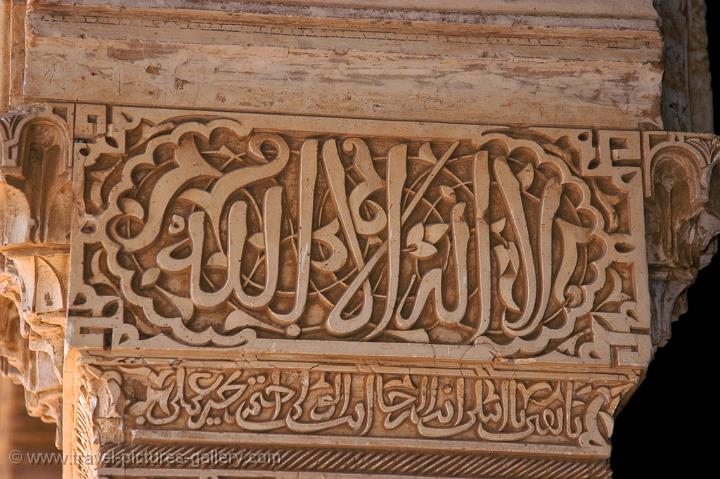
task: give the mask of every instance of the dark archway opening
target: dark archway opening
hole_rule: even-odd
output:
[[[672,326],[672,337],[668,344],[659,350],[650,366],[645,380],[625,407],[616,421],[611,462],[615,479],[633,479],[641,477],[704,477],[714,469],[718,453],[716,441],[712,434],[720,426],[714,389],[717,376],[716,366],[720,360],[720,300],[720,253],[700,275],[688,294],[689,310]],[[707,23],[713,92],[715,133],[720,135],[720,1],[707,0]]]

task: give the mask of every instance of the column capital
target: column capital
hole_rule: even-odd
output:
[[[69,245],[71,210],[73,206],[70,147],[72,131],[68,126],[67,107],[54,109],[50,107],[0,116],[0,274],[0,330],[0,355],[4,373],[23,385],[26,391],[26,406],[30,414],[61,426],[62,384],[67,285],[69,274]]]

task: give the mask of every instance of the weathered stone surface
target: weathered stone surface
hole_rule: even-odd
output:
[[[28,411],[60,425],[66,478],[129,477],[398,477],[610,478],[608,462],[614,417],[642,378],[655,348],[667,340],[670,323],[683,308],[684,291],[711,256],[720,228],[715,167],[720,156],[717,136],[659,131],[662,46],[652,2],[464,2],[289,1],[284,3],[79,0],[4,4],[3,102],[20,110],[2,119],[0,180],[0,355],[4,372],[26,387]]]
[[[282,113],[431,121],[557,125],[585,125],[590,117],[594,126],[615,128],[660,127],[661,43],[656,23],[657,17],[649,1],[631,2],[633,6],[584,9],[556,1],[554,11],[543,2],[488,2],[473,9],[467,2],[458,14],[453,5],[406,8],[408,3],[388,4],[380,8],[371,4],[312,6],[300,4],[278,6],[237,2],[217,4],[198,2],[121,2],[127,9],[107,8],[107,2],[36,2],[27,12],[23,93],[23,100],[83,101]]]
[[[662,104],[663,125],[668,129],[704,132],[713,132],[713,120],[712,95],[707,44],[705,0],[665,0],[657,2],[662,22],[661,27],[665,49]]]

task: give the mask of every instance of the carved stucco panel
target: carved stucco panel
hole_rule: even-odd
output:
[[[498,127],[459,127],[437,131],[432,127],[332,120],[284,119],[285,129],[272,117],[255,116],[143,118],[144,111],[124,108],[117,118],[132,118],[95,142],[77,145],[79,190],[85,204],[72,247],[76,267],[70,292],[74,342],[112,347],[156,346],[242,348],[252,341],[352,341],[358,343],[394,343],[398,349],[414,344],[461,346],[477,359],[540,359],[547,361],[642,365],[649,359],[650,318],[647,291],[638,133],[623,133],[623,152],[616,154],[614,138],[588,130],[517,129]]]

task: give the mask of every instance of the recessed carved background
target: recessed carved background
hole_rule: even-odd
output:
[[[115,345],[164,335],[184,345],[225,347],[240,346],[255,338],[270,338],[478,345],[500,356],[612,362],[609,343],[637,350],[637,336],[650,331],[641,278],[646,277],[642,224],[640,170],[627,160],[616,167],[593,146],[593,132],[580,130],[538,131],[497,128],[460,128],[457,136],[432,137],[432,127],[404,137],[383,135],[382,123],[375,125],[376,134],[273,128],[266,118],[177,117],[157,122],[128,115],[128,126],[111,136],[78,148],[85,211],[75,251],[86,265],[70,293],[75,317],[107,317],[116,329]],[[609,151],[615,147],[612,139],[605,139]]]

